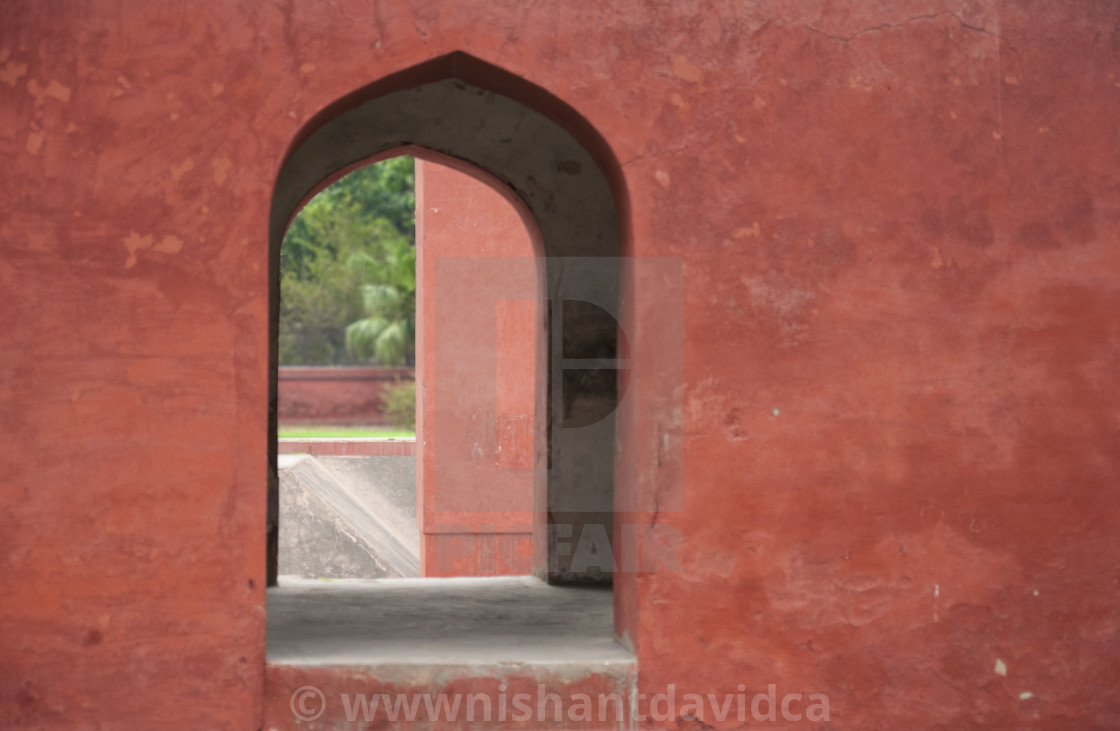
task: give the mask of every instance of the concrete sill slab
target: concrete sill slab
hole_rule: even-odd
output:
[[[522,671],[630,676],[635,669],[635,657],[614,638],[612,594],[609,588],[551,586],[533,577],[390,579],[322,581],[281,577],[279,586],[268,589],[266,654],[268,664],[308,667],[347,666],[374,669],[475,668],[482,674],[486,669],[518,667]]]

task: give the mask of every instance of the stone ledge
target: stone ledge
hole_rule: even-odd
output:
[[[279,585],[267,591],[267,661],[272,664],[311,666],[360,666],[365,669],[414,667],[435,668],[515,666],[525,671],[534,667],[610,674],[631,672],[635,657],[614,638],[612,590],[592,587],[551,586],[532,576],[478,578],[349,580],[325,581],[282,577]]]

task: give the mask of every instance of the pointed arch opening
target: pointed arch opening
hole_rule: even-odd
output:
[[[514,204],[534,238],[539,295],[544,316],[534,371],[540,419],[533,470],[533,573],[553,584],[609,584],[618,557],[612,552],[615,448],[614,411],[626,366],[617,324],[620,260],[626,215],[621,170],[604,140],[577,112],[538,86],[465,54],[453,53],[382,79],[335,102],[311,120],[293,141],[277,178],[270,217],[270,438],[268,501],[269,583],[276,583],[279,488],[276,462],[277,352],[280,243],[292,218],[315,193],[357,167],[403,153],[457,168],[492,186]],[[418,493],[432,488],[432,474],[424,475],[425,455],[438,425],[419,425],[417,443]],[[466,261],[457,275],[453,266],[444,276],[469,276],[472,264]],[[485,276],[500,281],[503,274],[492,261]],[[423,413],[423,392],[418,392],[418,413]]]

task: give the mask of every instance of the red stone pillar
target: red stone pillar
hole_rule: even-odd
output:
[[[438,164],[417,160],[417,409],[417,473],[418,517],[421,533],[421,571],[424,576],[527,574],[532,570],[532,520],[533,472],[538,452],[543,453],[543,411],[537,409],[538,379],[543,378],[537,352],[544,344],[543,317],[538,299],[539,267],[531,239],[517,211],[494,188],[466,174]]]

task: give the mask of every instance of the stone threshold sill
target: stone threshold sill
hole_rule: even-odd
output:
[[[636,658],[614,638],[611,588],[551,586],[532,576],[510,577],[343,580],[312,580],[281,576],[278,586],[268,589],[266,651],[268,664],[310,667],[344,666],[390,673],[414,673],[418,668],[472,671],[482,676],[517,669],[520,673],[538,671],[569,676],[607,675],[622,679],[634,676]]]

